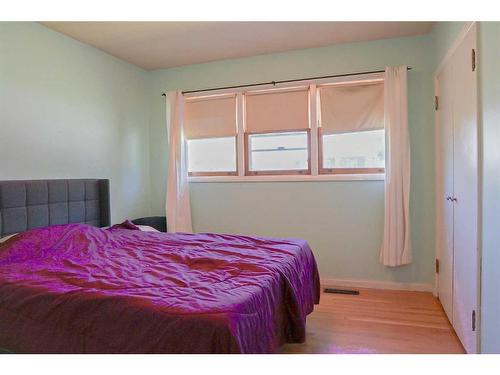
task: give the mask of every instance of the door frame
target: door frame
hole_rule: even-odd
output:
[[[481,204],[482,178],[481,158],[482,150],[480,136],[478,136],[478,167],[478,200],[477,245],[478,268],[477,273],[477,295],[476,318],[476,343],[477,353],[481,353],[481,260],[482,256],[481,235],[481,214],[482,208]],[[467,22],[462,28],[445,55],[440,62],[433,75],[434,95],[439,98],[439,92],[438,77],[442,70],[469,33],[473,27],[476,27],[476,38],[478,38],[479,31],[477,22]],[[436,109],[434,112],[435,150],[435,166],[440,164],[438,148],[439,148],[438,139],[439,117]],[[443,234],[440,229],[439,224],[435,219],[435,259],[439,259],[439,247],[438,238]],[[433,296],[438,297],[439,293],[439,278],[437,273],[435,273],[435,279],[433,291]],[[478,131],[480,135],[480,125],[479,88],[477,85],[478,94],[476,103],[478,116],[477,121]],[[435,199],[435,217],[437,217],[439,208],[439,198],[436,194]],[[439,175],[438,168],[435,168],[435,186]],[[478,60],[479,54],[476,49],[476,66],[479,67]]]

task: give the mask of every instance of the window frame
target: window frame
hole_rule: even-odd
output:
[[[311,128],[305,129],[287,129],[276,131],[275,130],[271,131],[247,132],[244,133],[244,146],[245,176],[265,176],[274,175],[272,176],[281,175],[311,175]],[[297,133],[300,132],[305,132],[307,136],[307,159],[308,167],[307,169],[293,170],[276,170],[254,171],[250,171],[249,141],[249,137],[253,135],[270,134]]]
[[[327,168],[322,168],[322,140],[320,123],[319,92],[319,87],[326,85],[365,83],[370,82],[384,82],[384,73],[371,73],[355,76],[350,76],[305,80],[290,83],[262,85],[259,91],[273,91],[279,88],[286,89],[292,89],[298,86],[309,86],[309,129],[303,129],[308,131],[308,170],[304,173],[297,173],[297,171],[256,171],[247,174],[248,154],[247,135],[252,133],[246,131],[245,122],[245,94],[249,91],[253,91],[244,86],[236,89],[227,89],[213,90],[209,92],[189,93],[184,95],[185,99],[196,97],[218,96],[228,94],[236,94],[237,98],[236,105],[236,125],[237,129],[236,140],[236,172],[189,172],[189,182],[199,183],[212,182],[276,182],[299,181],[385,181],[385,169],[375,168],[366,168],[342,169],[334,173]],[[270,133],[279,133],[284,131],[270,131]],[[292,131],[304,131],[295,129]],[[262,131],[255,134],[263,134]]]
[[[318,126],[318,172],[320,175],[331,174],[335,175],[344,174],[351,174],[355,175],[366,174],[385,174],[385,168],[325,168],[323,165],[323,136],[328,135],[323,133],[322,128]]]
[[[215,171],[209,172],[211,171],[192,172],[188,171],[188,177],[209,177],[222,176],[220,177],[227,176],[238,176],[238,157],[239,159],[238,150],[238,146],[237,141],[238,143],[237,135],[231,137],[213,137],[216,138],[234,138],[235,144],[235,159],[236,171]],[[186,146],[186,150],[187,158],[189,153],[188,148],[188,139],[185,140]],[[200,139],[212,139],[210,138],[197,138]]]

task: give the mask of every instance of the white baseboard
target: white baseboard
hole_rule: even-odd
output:
[[[418,283],[408,283],[388,281],[367,280],[353,279],[343,279],[321,278],[321,287],[351,287],[376,289],[399,290],[414,291],[429,292],[433,292],[434,288],[432,284]]]

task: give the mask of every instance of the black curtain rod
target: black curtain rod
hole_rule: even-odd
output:
[[[212,91],[230,89],[236,89],[240,88],[260,86],[267,85],[274,85],[284,83],[290,83],[303,81],[314,80],[343,77],[361,75],[380,73],[386,72],[384,70],[378,70],[374,71],[369,71],[353,73],[339,74],[334,75],[320,76],[305,78],[265,82],[248,84],[231,86],[220,87],[204,89],[192,90],[182,91],[182,94],[186,94]],[[413,69],[411,67],[407,67],[408,71]],[[161,96],[167,96],[164,92]]]

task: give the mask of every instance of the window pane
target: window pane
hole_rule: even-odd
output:
[[[188,160],[188,172],[232,172],[236,171],[236,144],[235,137],[225,137],[223,138],[217,138],[195,139],[187,140]]]
[[[385,130],[380,130],[323,135],[323,168],[385,168]]]
[[[308,170],[308,136],[306,131],[300,132],[273,133],[265,134],[253,134],[248,136],[249,148],[249,167],[250,171],[268,171],[291,170]]]

